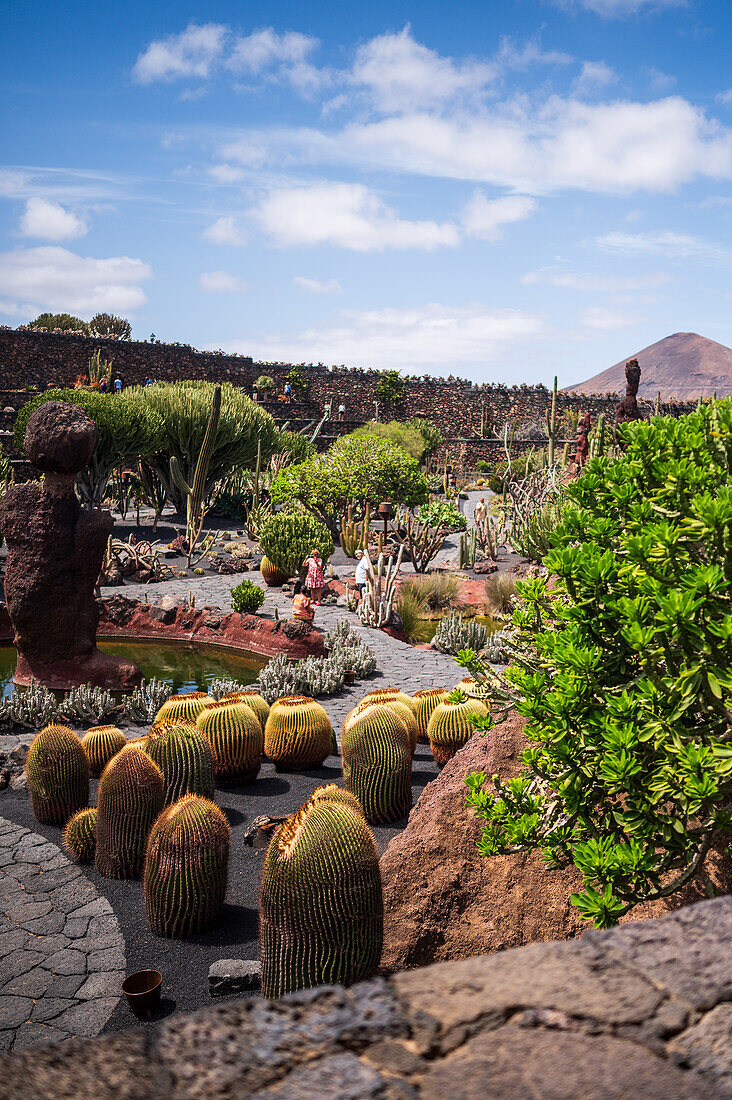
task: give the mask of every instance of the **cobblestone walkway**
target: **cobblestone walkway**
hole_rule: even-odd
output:
[[[69,861],[57,845],[40,835],[0,817],[0,1051],[16,1050],[75,1036],[91,1037],[99,1034],[119,999],[125,964],[125,944],[109,902],[99,895],[80,867]]]

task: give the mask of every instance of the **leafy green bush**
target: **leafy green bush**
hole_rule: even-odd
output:
[[[414,506],[427,500],[427,484],[417,462],[389,441],[366,435],[360,437],[346,436],[334,443],[325,454],[313,456],[305,462],[281,471],[271,487],[271,498],[277,504],[295,500],[322,519],[332,532],[337,529],[338,517],[345,514],[350,503],[361,515],[369,503],[375,508],[383,499]]]
[[[397,405],[403,400],[404,394],[405,384],[397,370],[389,370],[382,372],[380,380],[377,384],[374,391],[375,397],[381,402],[386,405]]]
[[[308,376],[301,370],[300,366],[296,365],[291,368],[286,377],[292,388],[301,399],[305,397],[308,391],[310,383]]]
[[[311,514],[302,509],[276,512],[262,526],[259,537],[259,541],[263,552],[272,563],[289,577],[299,573],[303,562],[313,548],[318,549],[324,562],[333,554],[333,542],[327,527]]]
[[[290,455],[290,461],[294,463],[303,462],[317,453],[316,447],[307,437],[296,432],[286,430],[279,432],[275,448],[276,453]]]
[[[106,313],[97,313],[89,323],[89,330],[92,335],[104,336],[114,335],[123,340],[129,340],[131,337],[131,326],[129,321],[124,318]]]
[[[428,419],[420,417],[413,417],[405,422],[405,426],[416,429],[422,436],[425,442],[425,450],[423,458],[425,459],[432,455],[443,442],[443,436],[441,431],[433,422]]]
[[[485,823],[480,849],[485,854],[538,848],[551,867],[573,864],[581,871],[585,887],[571,899],[582,915],[600,927],[610,926],[640,902],[670,896],[699,873],[712,846],[728,845],[732,827],[732,616],[732,401],[706,404],[689,416],[628,424],[621,430],[627,449],[622,457],[591,459],[583,475],[568,488],[563,520],[544,563],[557,580],[532,579],[518,586],[525,604],[513,614],[523,639],[533,643],[507,675],[522,696],[517,709],[529,719],[525,732],[535,744],[524,754],[525,770],[521,777],[484,789],[486,775],[469,775],[470,801]]]
[[[407,454],[421,463],[426,452],[426,440],[419,430],[397,421],[388,422],[368,422],[349,434],[348,438],[360,438],[368,436],[387,440],[402,448]]]
[[[265,597],[263,590],[252,581],[246,579],[230,590],[233,610],[241,613],[254,614],[263,604]]]
[[[57,329],[64,331],[81,331],[86,334],[89,334],[89,324],[81,319],[67,313],[54,314],[46,312],[41,314],[33,321],[29,323],[29,327],[37,329],[43,329],[50,331]]]
[[[22,454],[26,427],[31,414],[36,408],[49,401],[60,401],[81,406],[95,422],[99,435],[98,443],[90,462],[77,476],[77,487],[82,500],[87,507],[97,506],[103,500],[112,471],[117,466],[136,464],[138,459],[149,459],[164,442],[165,428],[161,415],[156,409],[134,398],[134,390],[129,389],[115,396],[85,389],[48,389],[29,402],[19,411],[14,428],[14,441],[16,449]]]
[[[423,505],[418,509],[416,515],[420,522],[427,521],[430,526],[441,530],[454,531],[464,530],[467,526],[467,518],[459,509],[453,501],[432,500],[429,504]]]
[[[261,375],[255,380],[255,387],[259,390],[266,393],[274,390],[275,386],[274,380],[271,376]]]

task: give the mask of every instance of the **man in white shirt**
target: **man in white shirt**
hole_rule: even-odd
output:
[[[359,593],[359,598],[363,598],[364,593],[366,586],[368,574],[368,566],[362,549],[356,549],[356,555],[357,563],[355,573],[355,580]]]

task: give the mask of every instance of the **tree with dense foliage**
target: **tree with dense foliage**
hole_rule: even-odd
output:
[[[281,430],[278,435],[275,452],[282,455],[287,455],[290,462],[302,462],[314,455],[316,451],[315,445],[305,436],[289,430]]]
[[[263,525],[260,531],[259,540],[262,551],[273,565],[288,577],[297,575],[301,571],[302,563],[312,550],[317,548],[324,562],[333,554],[333,541],[326,525],[309,512],[299,508],[292,508],[273,514]]]
[[[67,313],[63,313],[55,314],[46,312],[41,314],[33,321],[29,323],[29,327],[35,329],[42,329],[50,332],[57,329],[63,331],[80,331],[88,335],[90,331],[90,327],[88,323],[79,318]]]
[[[380,403],[387,406],[394,406],[400,404],[404,396],[405,384],[398,370],[388,370],[381,373],[380,379],[375,388],[374,392],[375,396]]]
[[[118,339],[127,340],[131,339],[131,327],[130,323],[127,319],[107,313],[100,312],[93,317],[89,323],[89,328],[92,335],[101,336],[107,336],[111,335],[116,336]]]
[[[425,442],[425,449],[423,457],[423,461],[430,457],[439,447],[443,442],[444,438],[441,431],[434,422],[426,418],[420,417],[413,417],[405,422],[405,426],[416,429],[422,436]]]
[[[484,854],[539,849],[550,867],[577,866],[585,886],[571,899],[582,915],[600,927],[610,926],[640,902],[670,896],[699,874],[712,847],[729,846],[732,822],[732,400],[706,404],[689,416],[628,424],[620,429],[625,454],[591,459],[582,475],[567,489],[565,510],[544,563],[556,580],[531,579],[518,586],[524,603],[514,616],[525,642],[524,655],[507,673],[520,695],[517,709],[529,719],[525,730],[533,744],[524,754],[525,770],[521,777],[487,787],[485,774],[468,776],[469,800],[485,823],[480,849]]]
[[[339,516],[344,516],[350,503],[361,516],[367,504],[377,506],[382,499],[413,506],[426,502],[428,495],[427,482],[416,461],[393,443],[367,434],[359,437],[348,435],[335,442],[325,454],[318,455],[280,472],[271,489],[271,498],[276,504],[296,500],[323,520],[332,532],[337,530]]]
[[[409,455],[421,463],[424,457],[426,449],[426,440],[419,430],[398,421],[382,422],[371,421],[361,426],[350,433],[350,438],[360,438],[367,436],[388,440],[399,446]]]
[[[14,429],[15,448],[22,453],[26,427],[31,414],[35,409],[49,401],[60,401],[81,406],[96,424],[99,435],[97,446],[88,464],[78,474],[76,483],[82,503],[89,508],[97,506],[103,501],[112,472],[117,467],[137,464],[140,459],[148,459],[164,444],[165,436],[163,420],[157,411],[144,403],[134,400],[134,390],[123,391],[120,395],[110,395],[87,389],[48,389],[25,405],[18,414]]]

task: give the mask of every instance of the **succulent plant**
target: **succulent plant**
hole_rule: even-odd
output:
[[[415,705],[412,698],[397,689],[380,689],[367,694],[361,702],[366,703],[372,703],[387,705],[401,717],[406,725],[409,736],[411,753],[414,754],[418,740],[418,729],[415,711]]]
[[[459,691],[466,695],[470,699],[476,699],[487,704],[489,696],[489,689],[487,681],[479,681],[470,675],[462,679],[456,686],[454,690]]]
[[[73,688],[64,695],[59,706],[59,712],[69,719],[99,722],[114,712],[116,704],[112,693],[108,690],[87,684]]]
[[[26,688],[13,687],[11,695],[0,700],[0,726],[21,726],[37,730],[55,721],[59,716],[59,703],[55,694],[44,686],[33,682]]]
[[[63,848],[77,863],[90,863],[94,860],[96,844],[96,832],[97,808],[91,807],[79,811],[71,817],[65,828],[63,836]]]
[[[126,696],[123,702],[123,708],[125,716],[132,721],[143,723],[152,722],[171,694],[170,684],[153,679],[148,683],[142,680],[139,688],[135,688],[132,693]]]
[[[142,748],[135,745],[128,745],[112,758],[101,776],[98,789],[97,842],[95,861],[96,871],[108,878],[133,878],[140,875],[144,866],[145,848],[150,828],[164,806],[164,782],[162,772]]]
[[[465,618],[460,612],[454,611],[441,620],[434,635],[433,642],[434,647],[442,652],[455,655],[462,649],[472,648],[480,652],[485,645],[488,637],[487,627],[471,618]]]
[[[369,702],[365,699],[344,720],[341,738],[341,758],[346,789],[355,795],[361,804],[367,821],[376,824],[384,824],[406,817],[412,805],[411,775],[412,765],[412,751],[410,734],[404,717],[386,703]],[[416,724],[410,712],[411,723]]]
[[[189,722],[195,724],[197,718],[206,703],[212,701],[206,692],[192,692],[171,696],[160,708],[155,717],[155,722]]]
[[[297,771],[320,765],[331,752],[333,731],[330,721],[323,707],[310,697],[301,695],[290,695],[277,700],[272,706],[265,728],[265,754],[280,770]]]
[[[153,824],[148,839],[144,871],[143,890],[147,918],[153,933],[159,936],[183,937],[203,932],[215,921],[221,910],[226,892],[230,838],[230,827],[224,814],[214,802],[190,793],[167,807]]]
[[[158,722],[153,725],[144,750],[161,770],[165,786],[165,804],[170,805],[190,793],[212,800],[214,792],[215,757],[209,740],[192,723],[164,723]]]
[[[264,736],[260,721],[252,707],[244,702],[223,699],[206,703],[197,720],[197,728],[210,744],[214,756],[216,780],[221,784],[235,784],[252,782],[259,772],[264,742]]]
[[[435,708],[448,697],[448,691],[444,688],[422,689],[414,693],[413,700],[415,705],[418,733],[418,740],[423,743],[428,743],[427,730],[429,720]]]
[[[100,775],[111,758],[127,744],[124,733],[113,725],[105,725],[90,728],[81,739],[81,743],[87,758],[90,774],[95,777]]]
[[[80,740],[72,730],[63,725],[48,725],[38,733],[31,743],[26,759],[26,774],[33,812],[37,820],[42,824],[63,826],[71,816],[88,805],[89,793],[89,770],[86,756]]]
[[[263,732],[270,712],[270,706],[266,699],[253,688],[249,689],[236,689],[221,696],[222,700],[228,702],[236,702],[243,703],[248,706],[253,710],[259,721]]]
[[[478,699],[467,697],[464,692],[456,690],[443,702],[436,707],[429,721],[427,732],[431,750],[436,763],[443,767],[469,739],[474,730],[471,718],[476,717],[487,717],[488,707]]]
[[[285,583],[288,579],[288,574],[279,568],[265,555],[262,559],[260,565],[260,571],[263,579],[268,587],[278,587]]]
[[[350,985],[373,975],[379,965],[383,938],[383,902],[377,848],[362,813],[347,793],[332,784],[316,790],[309,800],[276,830],[267,850],[261,876],[259,933],[263,996],[274,999],[296,990],[324,984]]]

